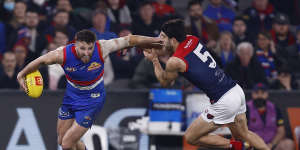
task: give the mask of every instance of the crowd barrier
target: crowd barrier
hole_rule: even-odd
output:
[[[35,149],[42,150],[59,150],[60,148],[57,143],[56,125],[57,117],[57,112],[63,97],[65,91],[44,91],[43,95],[38,99],[32,99],[27,96],[21,91],[0,91],[0,112],[1,117],[0,130],[0,150],[31,150]],[[121,127],[127,127],[129,122],[134,120],[146,114],[149,103],[149,91],[141,91],[137,90],[133,91],[129,90],[123,91],[108,91],[105,104],[100,115],[95,122],[95,130],[101,132],[101,130],[106,128],[117,129]],[[277,104],[282,111],[288,136],[292,137],[289,119],[287,112],[288,108],[300,108],[300,92],[286,92],[270,91],[270,100]],[[149,147],[149,140],[148,136],[144,134],[136,135],[139,144],[138,149],[143,150],[147,150]],[[109,146],[106,140],[101,139],[99,143],[92,143],[95,147],[96,150],[99,145],[102,145],[102,149],[108,149]],[[91,143],[90,139],[94,139],[93,135],[83,139]],[[184,97],[195,92],[183,92]],[[296,113],[294,120],[300,120],[299,114]],[[248,100],[250,97],[250,91],[245,93]],[[133,140],[130,136],[127,136],[128,141]],[[101,138],[109,138],[104,136]]]

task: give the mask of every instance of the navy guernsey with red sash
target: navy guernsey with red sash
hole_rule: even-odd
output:
[[[183,76],[198,88],[205,92],[210,99],[212,103],[216,102],[228,91],[236,85],[236,84],[230,77],[225,74],[223,70],[219,68],[219,67],[204,45],[202,45],[197,37],[188,35],[184,41],[180,43],[175,52],[172,56],[179,58],[185,62],[186,68],[185,72],[181,73]]]

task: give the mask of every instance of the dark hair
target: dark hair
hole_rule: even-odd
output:
[[[262,35],[267,38],[267,39],[272,40],[272,37],[270,33],[266,31],[262,31],[258,33],[257,37],[260,35]]]
[[[69,16],[69,12],[68,12],[64,10],[59,10],[53,15],[56,16],[60,13],[67,13]]]
[[[39,15],[39,14],[38,10],[32,7],[30,9],[29,7],[26,11],[26,13],[30,12],[31,13],[35,13]]]
[[[174,38],[179,42],[183,42],[186,38],[186,34],[184,28],[184,22],[180,19],[173,19],[168,21],[163,24],[161,30],[170,38]]]
[[[83,30],[82,30],[76,33],[75,37],[75,41],[77,41],[89,43],[94,43],[96,41],[96,37],[95,33],[92,32],[92,31],[85,29]]]
[[[54,32],[56,36],[57,31],[58,32],[60,32],[64,34],[68,37],[69,33],[67,29],[65,28],[55,28],[55,32]]]
[[[236,16],[233,21],[233,23],[236,21],[243,21],[246,25],[246,23],[245,19],[241,16]]]
[[[152,2],[148,0],[146,0],[142,2],[141,1],[138,8],[140,9],[141,8],[147,5],[148,5],[152,6]]]
[[[188,2],[187,9],[190,9],[192,5],[200,5],[201,7],[202,0],[191,0]]]

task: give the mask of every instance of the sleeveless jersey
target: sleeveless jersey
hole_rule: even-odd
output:
[[[207,94],[207,95],[211,100],[213,104],[220,99],[226,92],[236,85],[236,84],[230,77],[226,75],[222,69],[220,69],[213,58],[207,50],[205,46],[202,45],[197,37],[193,36],[188,36],[184,41],[180,43],[175,52],[172,56],[179,58],[185,62],[186,68],[185,72],[181,73],[184,77],[197,87]]]
[[[63,50],[64,54],[64,61],[62,65],[64,70],[67,81],[67,85],[65,94],[63,104],[69,104],[75,106],[86,106],[103,101],[105,97],[104,82],[103,83],[104,65],[104,61],[102,56],[101,49],[99,42],[97,41],[94,46],[94,50],[91,58],[88,63],[83,63],[77,55],[74,44],[70,44],[66,46]]]

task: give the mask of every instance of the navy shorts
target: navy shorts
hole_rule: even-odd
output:
[[[97,116],[100,112],[103,106],[104,102],[104,101],[101,102],[92,104],[92,105],[83,109],[81,108],[75,107],[74,105],[66,104],[62,104],[58,111],[58,118],[62,120],[72,119],[75,118],[76,122],[80,125],[86,128],[90,128],[95,120]]]

